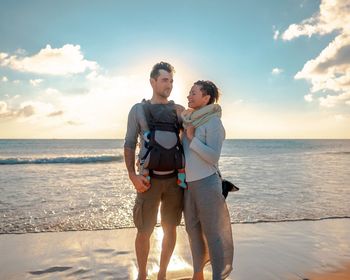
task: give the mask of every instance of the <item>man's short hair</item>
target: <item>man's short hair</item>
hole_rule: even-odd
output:
[[[168,72],[169,73],[175,73],[175,71],[174,67],[170,64],[162,61],[154,65],[152,69],[150,74],[150,78],[157,79],[159,75],[160,75],[159,70],[164,70]]]

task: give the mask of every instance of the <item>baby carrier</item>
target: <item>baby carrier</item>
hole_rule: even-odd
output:
[[[144,101],[142,105],[144,110],[145,115],[149,130],[144,133],[144,143],[146,152],[141,158],[141,164],[143,168],[148,169],[151,173],[153,170],[160,171],[169,171],[184,168],[184,155],[183,148],[181,144],[179,136],[180,126],[175,108],[175,104],[171,102],[167,104],[152,104],[148,101]]]

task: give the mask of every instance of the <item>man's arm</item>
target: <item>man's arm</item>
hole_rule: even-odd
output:
[[[124,147],[124,157],[126,166],[129,176],[136,175],[135,168],[135,149],[127,148],[129,147]]]
[[[148,190],[150,186],[149,181],[145,177],[141,175],[137,175],[135,171],[135,149],[127,148],[129,147],[124,147],[124,158],[129,177],[133,184],[137,192],[144,192]]]
[[[143,192],[147,190],[150,186],[149,182],[145,177],[141,175],[137,175],[135,171],[135,152],[138,134],[140,130],[137,114],[137,104],[132,107],[129,113],[128,118],[127,132],[126,133],[124,147],[124,158],[129,177],[133,184],[135,188],[138,192]]]

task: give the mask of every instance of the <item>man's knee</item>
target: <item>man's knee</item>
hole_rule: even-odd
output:
[[[141,230],[143,231],[138,230],[137,235],[137,239],[144,241],[148,241],[150,238],[152,234],[153,230],[154,229],[151,229],[147,230]]]
[[[162,224],[162,227],[164,235],[169,236],[176,235],[176,230],[177,226],[175,225],[166,224]]]

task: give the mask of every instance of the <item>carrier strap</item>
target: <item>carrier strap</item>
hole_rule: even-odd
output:
[[[150,130],[158,130],[175,132],[178,134],[180,130],[180,124],[178,118],[178,117],[174,104],[171,105],[172,112],[175,113],[176,120],[175,123],[171,122],[172,123],[166,122],[156,122],[151,112],[150,107],[152,104],[148,101],[143,102],[143,107],[145,115],[146,121]]]

